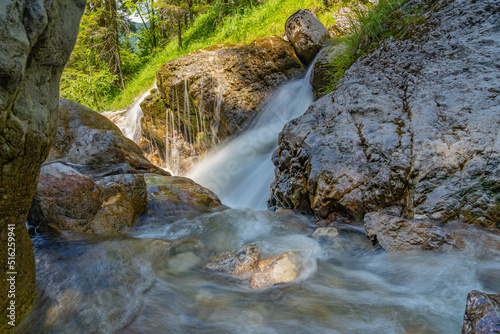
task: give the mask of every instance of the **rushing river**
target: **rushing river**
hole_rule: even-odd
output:
[[[269,212],[253,210],[264,208],[273,174],[270,156],[277,145],[277,136],[285,122],[302,114],[313,100],[307,78],[285,84],[267,103],[262,113],[247,131],[213,153],[192,172],[193,178],[217,192],[228,206],[191,218],[170,222],[160,217],[141,219],[133,229],[119,236],[83,235],[68,233],[60,236],[38,235],[32,238],[37,266],[38,297],[33,311],[18,328],[18,333],[256,333],[460,333],[467,293],[474,289],[489,293],[500,291],[500,236],[468,226],[447,226],[466,238],[466,251],[447,253],[426,252],[390,254],[374,250],[360,226],[341,226],[337,238],[313,238],[314,220],[288,211]],[[237,249],[249,243],[257,243],[265,259],[289,251],[300,252],[304,265],[298,279],[294,283],[254,291],[248,282],[208,272],[203,268],[211,256]]]

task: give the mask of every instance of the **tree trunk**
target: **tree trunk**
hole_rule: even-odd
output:
[[[182,34],[181,20],[181,16],[179,16],[177,21],[178,25],[178,43],[179,49],[182,49],[182,38],[181,34]]]

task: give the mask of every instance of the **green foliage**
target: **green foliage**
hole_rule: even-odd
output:
[[[317,15],[326,26],[334,22],[333,13],[342,5],[346,5],[347,2],[336,2],[326,5],[323,0],[268,0],[264,2],[253,2],[248,6],[241,6],[232,14],[225,17],[222,21],[217,23],[218,16],[215,7],[204,7],[204,12],[199,15],[189,28],[183,32],[183,49],[179,50],[174,40],[166,45],[163,51],[153,55],[136,76],[131,80],[126,89],[115,98],[106,108],[108,110],[124,108],[132,103],[139,96],[153,85],[157,70],[163,63],[185,55],[190,52],[220,43],[248,43],[261,36],[272,35],[284,36],[286,20],[295,12],[304,8],[314,9]],[[207,27],[215,27],[210,29]]]
[[[391,36],[398,38],[403,37],[412,30],[424,20],[420,15],[425,7],[423,4],[413,7],[402,9],[407,0],[380,0],[379,4],[369,11],[355,10],[355,18],[360,24],[352,24],[349,34],[345,37],[337,40],[343,49],[336,57],[330,65],[329,74],[332,83],[321,92],[325,94],[334,90],[337,84],[343,77],[347,69],[359,59],[364,57],[375,49],[381,41]]]
[[[153,85],[157,69],[165,62],[185,55],[190,52],[220,43],[248,43],[261,36],[272,35],[284,36],[284,29],[287,18],[299,9],[308,8],[315,11],[322,22],[327,26],[335,21],[332,14],[341,6],[355,0],[336,1],[314,0],[222,0],[194,0],[190,1],[178,0],[116,0],[122,12],[144,19],[142,24],[128,24],[129,28],[120,30],[120,54],[122,65],[122,71],[126,88],[122,91],[117,84],[118,78],[110,72],[106,60],[98,51],[99,40],[94,33],[99,30],[99,12],[87,10],[82,20],[77,44],[62,78],[61,96],[83,104],[99,111],[123,108],[129,105],[139,96]],[[179,46],[178,24],[182,22],[182,50]],[[151,29],[154,21],[157,29]]]

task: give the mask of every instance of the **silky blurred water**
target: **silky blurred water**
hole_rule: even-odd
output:
[[[335,239],[313,238],[313,221],[306,217],[287,212],[271,212],[231,209],[225,209],[168,224],[156,220],[146,221],[127,234],[119,237],[91,236],[68,234],[58,237],[40,235],[33,238],[37,269],[38,298],[33,311],[18,329],[18,333],[460,333],[467,293],[474,289],[491,292],[500,291],[500,236],[471,228],[460,228],[458,233],[466,236],[468,247],[466,251],[450,253],[431,252],[391,254],[374,250],[362,231],[341,231]],[[298,280],[293,283],[261,290],[252,290],[248,282],[208,272],[202,268],[211,256],[240,248],[249,243],[258,243],[264,259],[287,251],[297,251],[302,255],[304,267]]]

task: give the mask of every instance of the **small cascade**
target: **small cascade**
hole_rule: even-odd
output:
[[[266,200],[269,196],[269,187],[274,178],[274,167],[271,161],[272,152],[278,147],[278,136],[284,125],[289,121],[303,114],[314,100],[314,95],[310,82],[315,61],[313,61],[303,79],[291,81],[280,87],[265,104],[263,108],[247,130],[229,142],[213,150],[197,165],[189,172],[188,177],[218,194],[224,204],[234,207],[245,207],[255,209],[266,209]],[[320,51],[315,60],[319,57]]]
[[[143,116],[143,112],[140,105],[149,94],[151,89],[157,88],[155,80],[154,86],[149,89],[134,102],[131,106],[124,110],[120,110],[111,112],[103,113],[106,117],[113,121],[120,129],[124,136],[134,141],[135,143],[139,143],[142,137],[142,126],[141,121]]]
[[[208,51],[202,51],[209,53],[211,70],[210,74],[210,87],[213,103],[209,109],[214,109],[207,112],[203,103],[203,98],[204,94],[203,89],[204,85],[201,85],[200,97],[198,103],[193,102],[190,92],[190,84],[188,80],[183,80],[182,83],[177,84],[171,92],[171,105],[166,107],[165,116],[165,167],[173,173],[177,175],[182,175],[200,158],[209,147],[215,146],[218,142],[217,134],[219,130],[224,93],[226,88],[222,76],[222,70],[217,58],[216,52]]]

